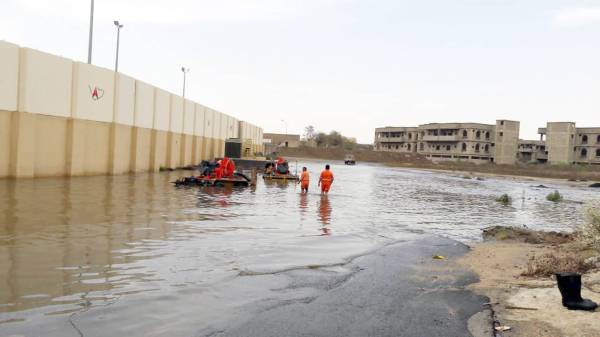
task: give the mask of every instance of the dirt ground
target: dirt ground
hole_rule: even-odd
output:
[[[519,239],[510,238],[506,241],[495,241],[485,242],[474,246],[466,256],[459,260],[459,264],[470,268],[479,275],[481,281],[470,286],[475,292],[489,297],[496,319],[503,325],[512,327],[510,331],[503,332],[501,336],[554,337],[600,337],[600,311],[593,312],[571,311],[562,306],[561,297],[555,281],[552,277],[525,277],[521,275],[526,269],[530,257],[551,253],[564,248],[558,243],[544,243],[540,244],[526,243]],[[600,303],[600,271],[596,270],[583,275],[583,283],[582,296]]]
[[[581,181],[589,184],[596,181],[600,181],[600,166],[580,165],[535,165],[519,164],[515,165],[477,164],[462,162],[444,162],[434,163],[423,156],[415,153],[382,152],[363,149],[349,151],[339,148],[319,148],[302,147],[298,148],[282,148],[277,154],[286,157],[324,159],[333,160],[343,160],[346,154],[353,154],[358,162],[372,162],[381,163],[394,167],[399,167],[424,169],[476,173],[494,175],[518,176],[548,178],[576,181]]]

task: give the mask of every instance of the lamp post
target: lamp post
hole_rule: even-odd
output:
[[[88,64],[91,64],[92,60],[92,49],[93,31],[93,27],[94,7],[94,0],[91,0],[90,20],[89,31],[88,51]]]
[[[120,29],[123,28],[123,25],[118,22],[120,21],[114,21],[114,23],[117,28],[117,37],[116,52],[115,71],[116,72],[118,72],[119,51],[120,33]]]
[[[287,123],[286,121],[282,119],[281,122],[284,123],[285,129],[285,135],[287,136],[288,131],[287,128]]]
[[[182,67],[181,69],[183,73],[183,92],[182,97],[185,98],[186,79],[186,74],[191,70],[188,68]]]

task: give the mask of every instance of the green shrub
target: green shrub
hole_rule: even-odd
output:
[[[505,205],[507,205],[511,203],[512,201],[511,197],[507,194],[504,194],[497,198],[496,197],[496,201]]]
[[[547,195],[546,199],[549,201],[555,202],[559,202],[563,200],[563,197],[557,190]]]

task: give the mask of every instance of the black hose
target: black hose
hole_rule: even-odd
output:
[[[244,174],[240,172],[234,172],[234,175],[237,176],[243,177],[243,178],[249,182],[252,180]]]

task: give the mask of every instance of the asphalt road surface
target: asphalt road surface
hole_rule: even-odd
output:
[[[315,287],[324,290],[317,296],[269,304],[260,301],[247,310],[252,313],[243,318],[231,320],[218,329],[201,331],[197,336],[226,337],[253,337],[348,336],[365,337],[369,336],[460,337],[471,336],[466,324],[469,318],[485,309],[486,298],[465,290],[465,286],[476,281],[476,275],[459,268],[453,263],[453,259],[467,252],[467,247],[449,239],[427,236],[419,240],[400,243],[385,247],[371,254],[359,257],[346,266],[353,272],[344,277],[332,277],[326,273],[319,273],[318,268],[287,272],[294,279],[297,288]],[[445,260],[434,260],[433,255],[444,255]]]

